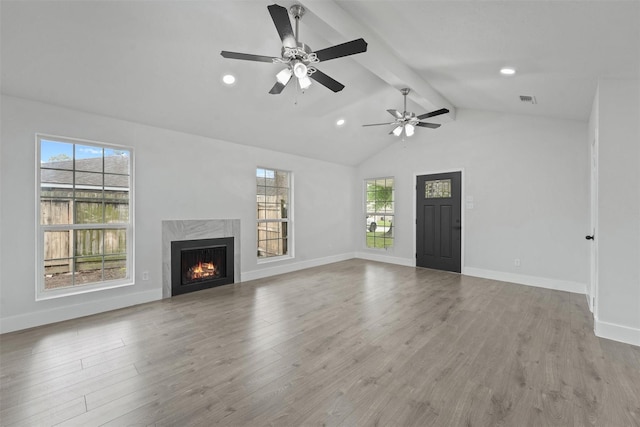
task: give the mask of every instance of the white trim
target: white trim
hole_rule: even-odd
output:
[[[596,236],[594,240],[589,241],[590,245],[589,252],[590,267],[589,271],[590,275],[589,282],[589,307],[594,316],[597,316],[598,310],[598,295],[599,241],[598,206],[599,194],[598,190],[599,182],[598,168],[599,160],[599,149],[598,124],[597,122],[594,131],[594,137],[590,147],[591,151],[590,166],[590,223],[592,236]]]
[[[587,304],[589,309],[592,314],[594,311],[593,303],[594,299],[591,295],[590,296],[587,288],[587,292],[585,295],[587,300]]]
[[[597,337],[604,338],[637,346],[640,346],[640,329],[630,327],[598,320],[599,319],[594,319],[594,332]]]
[[[525,275],[482,269],[471,267],[463,267],[462,274],[477,277],[513,283],[536,287],[556,290],[586,295],[587,287],[586,283],[576,282],[542,277]]]
[[[417,176],[460,172],[461,176],[461,192],[460,196],[461,202],[461,256],[460,260],[461,270],[463,271],[465,264],[465,246],[466,224],[466,201],[465,178],[465,172],[463,167],[444,170],[420,172],[413,175],[414,195],[412,203],[413,209],[412,214],[414,219],[413,224],[413,253],[417,255],[417,247],[416,243],[417,233]],[[413,266],[416,266],[416,261],[414,258],[413,262]]]
[[[355,255],[356,258],[374,261],[405,266],[410,267],[415,267],[415,259],[409,258],[405,258],[389,256],[381,254],[365,252],[357,252]]]
[[[288,263],[284,265],[257,270],[249,271],[242,271],[242,282],[259,279],[296,271],[351,259],[355,258],[355,253],[344,253],[327,257],[293,263]]]
[[[46,310],[38,311],[30,313],[6,317],[2,318],[0,322],[0,333],[6,333],[63,321],[119,309],[162,299],[162,289],[155,289],[146,291],[93,301],[87,301],[72,305]]]

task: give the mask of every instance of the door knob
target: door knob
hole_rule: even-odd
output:
[[[586,239],[589,240],[594,240],[594,235],[589,235],[585,236]]]

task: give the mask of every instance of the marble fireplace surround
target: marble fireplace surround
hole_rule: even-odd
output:
[[[234,283],[240,283],[240,260],[241,256],[240,243],[240,219],[206,219],[202,220],[168,220],[162,221],[162,299],[171,297],[171,241],[234,237]]]

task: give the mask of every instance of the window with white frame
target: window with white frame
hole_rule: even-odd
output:
[[[256,171],[257,197],[257,259],[265,259],[278,257],[291,256],[291,205],[291,172],[258,167]]]
[[[38,135],[37,140],[38,159],[37,200],[38,255],[37,299],[43,299],[129,284],[133,283],[132,266],[133,242],[133,150],[129,147],[110,145],[73,139]]]
[[[394,235],[394,177],[384,178],[369,179],[365,180],[366,242],[367,248],[377,248],[384,249],[393,247]]]

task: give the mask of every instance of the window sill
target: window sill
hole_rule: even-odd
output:
[[[286,255],[282,256],[265,258],[259,258],[257,259],[257,263],[258,265],[262,264],[266,264],[293,259],[294,259],[294,255]]]
[[[36,301],[40,301],[53,299],[76,295],[100,291],[110,289],[125,287],[134,285],[134,282],[130,279],[122,279],[124,280],[111,281],[85,285],[78,285],[74,287],[69,287],[60,289],[41,291],[43,290],[37,290],[36,295]]]

